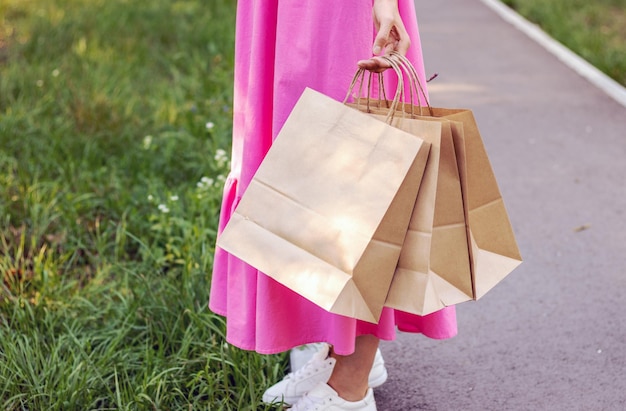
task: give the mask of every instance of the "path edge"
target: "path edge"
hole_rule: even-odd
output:
[[[574,71],[604,92],[624,107],[626,107],[626,88],[617,82],[562,44],[551,37],[537,25],[532,23],[504,4],[499,0],[479,0],[497,14],[504,20],[526,35],[556,57],[567,66]]]

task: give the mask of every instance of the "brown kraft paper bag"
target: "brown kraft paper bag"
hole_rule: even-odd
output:
[[[218,239],[219,246],[321,307],[331,312],[375,323],[379,319],[398,260],[431,146],[423,140],[307,88],[297,103],[244,194],[233,215]]]
[[[437,241],[436,229],[438,219],[434,219],[430,261],[424,253],[424,246],[412,241],[411,235],[416,213],[420,213],[422,193],[426,191],[429,184],[429,163],[426,167],[425,176],[418,196],[414,213],[386,305],[416,314],[424,315],[446,306],[469,300],[477,300],[483,296],[520,264],[522,260],[500,191],[477,125],[471,110],[424,107],[401,103],[394,116],[406,125],[418,120],[438,121],[448,124],[452,133],[458,173],[461,184],[464,216],[468,249],[466,254],[457,247],[461,242],[452,240],[451,236],[441,236],[442,241]],[[459,265],[459,269],[454,276],[429,276],[434,281],[425,281],[424,267],[440,266],[432,258],[437,255],[445,258],[446,252],[454,262],[458,256],[469,256],[471,288],[467,288],[467,270],[465,264]],[[389,60],[397,73],[400,66],[410,78],[416,95],[422,90],[415,70],[404,56],[396,55]],[[374,100],[374,105],[366,98],[358,101],[358,107],[368,106],[367,112],[387,114],[393,103],[386,101]],[[441,206],[458,217],[456,207],[448,201],[440,201],[435,203],[435,215],[439,214]],[[420,270],[406,269],[407,266],[422,268]],[[459,238],[453,224],[450,228]],[[429,273],[440,271],[430,268]],[[418,278],[422,279],[421,284],[416,284]],[[434,155],[432,149],[428,162]],[[447,286],[455,286],[458,292]],[[407,125],[399,127],[407,130]],[[440,278],[449,282],[439,281]]]
[[[473,299],[479,299],[521,264],[522,259],[504,203],[477,124],[471,110],[465,109],[433,108],[429,106],[428,111],[431,117],[450,120],[451,124],[463,194],[472,276],[474,292]],[[412,85],[422,88],[415,70],[404,56],[396,53],[393,57],[412,77]],[[411,107],[410,112],[415,114],[415,107]]]
[[[522,259],[501,193],[480,133],[472,111],[467,109],[432,108],[434,117],[446,119],[451,121],[459,171],[464,198],[464,207],[466,216],[474,290],[473,300],[479,299],[521,264]]]
[[[398,264],[385,305],[392,308],[420,315],[426,315],[442,308],[472,299],[473,289],[463,199],[450,121],[426,117],[412,118],[399,112],[394,117],[392,125],[424,139],[432,144],[428,160]],[[388,113],[388,109],[373,105],[367,107],[365,99],[350,106],[369,112],[379,119],[384,120]],[[431,127],[440,130],[438,134],[430,133],[424,134],[424,130]]]

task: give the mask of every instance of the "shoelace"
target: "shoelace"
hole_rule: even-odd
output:
[[[301,376],[306,376],[310,375],[319,371],[322,366],[327,364],[328,358],[323,360],[316,359],[315,361],[311,361],[306,364],[300,369],[294,372],[289,373],[286,378],[291,379],[297,378]]]

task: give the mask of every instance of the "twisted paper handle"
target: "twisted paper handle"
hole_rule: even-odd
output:
[[[405,109],[406,101],[406,96],[404,90],[404,83],[405,75],[409,80],[409,101],[411,109],[410,113],[411,117],[415,117],[419,115],[423,115],[422,96],[431,116],[433,113],[432,109],[426,97],[425,90],[413,65],[405,56],[397,52],[393,51],[387,55],[379,57],[387,62],[396,73],[398,79],[397,90],[390,105],[387,99],[382,73],[376,73],[370,72],[367,85],[366,112],[371,112],[371,107],[372,101],[376,101],[376,109],[385,108],[389,110],[386,119],[386,123],[391,123],[400,104],[401,106],[400,111],[403,117],[407,114]],[[346,102],[356,86],[359,82],[359,87],[358,96],[362,95],[366,69],[358,69],[353,78],[346,96],[344,103]],[[378,75],[378,98],[373,100],[371,96],[372,90],[372,79],[374,75]],[[359,108],[361,103],[361,99],[357,98],[357,108]],[[417,96],[417,105],[414,104],[414,96]],[[419,113],[415,112],[415,106],[419,107]]]
[[[422,105],[420,96],[424,96],[424,101],[429,111],[429,115],[433,116],[433,110],[426,96],[426,93],[416,70],[408,58],[405,56],[393,50],[390,54],[390,58],[397,61],[409,78],[410,79],[411,93],[411,113],[413,117],[415,115],[412,97],[414,92],[418,98],[418,106],[421,110],[419,115],[423,115],[422,110],[423,106]]]
[[[391,105],[386,107],[390,110],[389,111],[385,120],[389,125],[393,120],[394,116],[399,104],[403,101],[404,89],[404,80],[401,67],[398,63],[390,59],[385,56],[384,59],[389,62],[398,77],[398,85],[393,99]],[[358,97],[362,95],[366,69],[359,68],[354,75],[343,103],[346,103],[355,88],[357,83],[359,83]],[[375,73],[370,72],[368,79],[367,90],[367,105],[366,112],[370,112],[371,91],[372,85],[372,79]],[[378,77],[379,93],[384,95],[385,102],[387,102],[383,81],[381,73],[376,73]],[[357,98],[357,109],[360,105],[360,98]]]

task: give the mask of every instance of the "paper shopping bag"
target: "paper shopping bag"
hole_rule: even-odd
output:
[[[328,311],[371,322],[378,322],[398,260],[424,170],[430,146],[421,139],[338,102],[308,88],[298,101],[243,196],[228,224],[218,238],[219,246]]]
[[[430,116],[451,121],[464,199],[464,207],[470,252],[474,291],[474,299],[478,299],[491,289],[518,266],[522,260],[501,194],[475,119],[470,109],[459,109],[431,108],[429,105],[428,110]],[[411,75],[412,83],[416,88],[422,89],[418,75],[408,59],[397,52],[390,58]],[[411,107],[410,112],[415,114],[415,107]]]
[[[433,117],[451,120],[453,134],[464,199],[464,208],[466,217],[474,288],[474,299],[479,299],[515,269],[521,263],[522,259],[501,193],[480,133],[472,111],[467,109],[432,108]]]
[[[440,124],[442,131],[438,167],[430,167],[430,156],[426,172],[437,173],[437,177],[423,182],[435,186],[435,197],[421,197],[423,191],[419,192],[399,261],[385,305],[407,312],[424,315],[434,312],[444,307],[466,301],[471,297],[473,288],[460,177],[457,164],[450,123],[427,120],[420,120]],[[401,129],[408,130],[417,121],[399,118],[398,125]],[[427,243],[430,234],[429,254],[424,254],[423,244]],[[409,291],[410,298],[406,298]]]
[[[477,300],[511,272],[521,263],[521,257],[507,213],[476,122],[471,110],[422,107],[411,104],[400,104],[394,114],[395,118],[407,125],[420,120],[441,122],[448,125],[443,127],[451,130],[454,147],[454,152],[461,187],[467,251],[459,247],[464,241],[453,241],[452,237],[442,236],[439,242],[434,234],[431,243],[431,256],[423,253],[424,248],[412,243],[409,233],[402,250],[400,261],[388,296],[387,305],[405,311],[422,315],[428,314],[446,306],[470,300]],[[390,57],[389,61],[397,73],[401,67],[410,80],[416,95],[422,91],[418,76],[408,60],[399,54]],[[454,262],[456,257],[469,258],[469,272],[466,264],[457,265],[453,270],[428,270],[428,275],[424,275],[425,268],[440,256],[445,259],[446,253]],[[369,107],[367,111],[389,115],[387,107],[397,108],[391,101],[378,101],[373,106],[368,99],[359,99],[357,105]],[[426,211],[430,213],[430,204],[425,205],[420,197],[428,185],[428,163],[424,180],[417,199],[414,216]],[[453,202],[443,201],[435,204],[435,215],[442,212],[441,207],[458,217],[458,211]],[[406,269],[407,264],[417,267],[421,265],[421,270]],[[453,231],[456,235],[454,239],[459,239],[458,231]],[[468,288],[467,278],[472,279]]]
[[[437,241],[437,235],[432,236],[431,255],[424,255],[424,247],[413,241],[415,216],[425,212],[421,200],[422,192],[429,184],[428,164],[417,201],[413,217],[401,255],[399,265],[393,280],[386,305],[401,310],[421,315],[425,315],[450,305],[481,298],[520,264],[522,260],[501,194],[475,119],[470,109],[427,108],[432,116],[415,116],[407,120],[396,114],[396,119],[408,125],[413,121],[439,121],[449,126],[454,144],[454,150],[461,187],[468,250],[467,254],[452,245],[452,237],[442,236],[443,241]],[[425,275],[425,267],[433,265],[433,256],[440,255],[445,259],[446,254],[454,261],[456,257],[469,257],[470,277],[465,265],[458,265],[459,269],[451,276],[440,270],[429,269]],[[435,207],[435,215],[443,209],[448,211],[456,209],[447,202],[439,202]],[[417,113],[420,108],[404,104],[405,115]],[[468,288],[463,278],[471,278],[471,288]],[[384,110],[374,108],[369,111],[385,114]],[[406,266],[422,267],[417,270]],[[435,234],[436,222],[432,227]],[[398,126],[406,130],[406,126]]]
[[[413,118],[399,114],[394,116],[392,124],[431,143],[431,148],[407,233],[396,270],[385,305],[400,310],[425,316],[444,307],[473,299],[473,288],[460,177],[450,121],[425,117]],[[385,119],[388,114],[388,109],[371,105],[368,108],[365,100],[360,100],[350,106],[370,113],[380,120]],[[423,133],[429,128],[435,128],[437,132]]]

